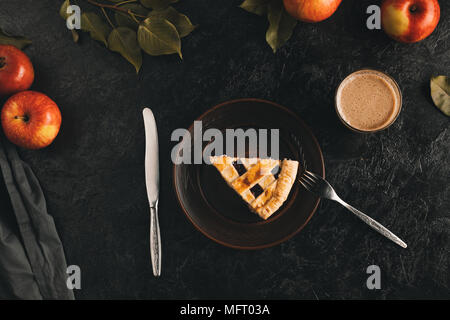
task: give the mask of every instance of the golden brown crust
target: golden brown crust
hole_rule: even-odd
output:
[[[287,199],[291,189],[295,181],[297,174],[299,164],[297,161],[287,160],[286,159],[282,161],[281,169],[281,173],[276,181],[276,186],[271,196],[263,206],[255,209],[257,214],[264,219],[266,219],[276,212]]]
[[[271,170],[278,165],[279,161],[274,160],[270,159],[263,159],[258,162],[254,165],[244,174],[232,182],[232,187],[240,194],[250,189],[259,182],[267,176],[271,174]]]
[[[248,203],[251,210],[259,215],[261,218],[266,219],[279,209],[286,200],[295,181],[299,164],[297,161],[289,160],[284,160],[280,162],[279,160],[251,158],[242,159],[224,156],[210,157],[211,163],[216,167],[230,186]],[[248,171],[240,176],[233,165],[233,161],[240,161]],[[249,190],[258,183],[264,192],[255,199],[254,194]],[[276,180],[271,171],[277,166],[281,166],[281,172]]]
[[[270,184],[261,195],[258,196],[254,201],[250,203],[250,208],[253,212],[258,213],[258,210],[266,205],[266,204],[272,197],[277,185],[277,181],[273,178],[273,183]]]
[[[210,157],[210,161],[216,168],[221,174],[225,181],[229,184],[237,178],[239,177],[239,175],[237,171],[232,164],[235,160],[235,158],[230,157],[223,155],[224,156]]]

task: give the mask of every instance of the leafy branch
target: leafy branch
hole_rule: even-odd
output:
[[[93,5],[97,6],[103,9],[106,8],[111,9],[116,11],[121,12],[135,16],[141,17],[142,18],[146,18],[146,16],[135,13],[128,9],[129,10],[120,7],[120,5],[121,5],[129,3],[135,3],[139,1],[135,0],[123,1],[114,5],[106,4],[99,3],[93,0],[86,0]]]
[[[267,17],[269,24],[266,34],[266,41],[270,46],[274,53],[283,45],[288,41],[292,34],[293,30],[297,24],[297,21],[286,12],[282,0],[244,0],[240,7],[248,12]]]
[[[94,12],[81,12],[81,30],[89,33],[92,38],[102,43],[110,50],[120,54],[135,67],[137,73],[142,65],[142,51],[153,56],[177,53],[182,60],[181,45],[181,38],[187,36],[196,28],[187,16],[178,12],[172,5],[179,0],[105,0],[109,3],[99,2],[95,0],[85,0],[90,4],[99,8],[101,16]],[[71,16],[66,12],[71,0],[65,0],[60,9],[60,16],[67,21]],[[75,43],[79,37],[76,30],[71,30]],[[109,13],[113,13],[113,17]]]

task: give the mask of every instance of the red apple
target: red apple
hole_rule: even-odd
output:
[[[27,55],[15,47],[10,45],[0,45],[0,95],[8,95],[29,89],[34,79],[34,70],[31,62]]]
[[[421,41],[430,35],[436,27],[440,18],[440,7],[437,0],[384,0],[381,7],[381,19],[383,28],[388,35],[394,39],[401,42],[410,43]]]
[[[56,103],[47,96],[41,93],[32,91],[24,91],[11,96],[5,103],[1,112],[1,122],[5,135],[10,141],[19,146],[29,149],[39,149],[48,146],[55,138],[59,131],[61,123],[61,113]]]
[[[298,20],[306,22],[317,22],[322,21],[330,17],[336,11],[342,0],[283,0],[286,11],[293,17]]]

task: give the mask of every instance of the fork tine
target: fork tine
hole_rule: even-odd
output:
[[[321,177],[314,173],[309,171],[305,171],[305,175],[307,174],[309,176],[315,179],[316,180],[318,180],[323,179]]]
[[[311,190],[309,185],[306,184],[306,182],[305,184],[301,178],[299,181],[304,188],[309,191]]]
[[[317,181],[312,177],[310,176],[305,173],[302,177],[303,178],[308,181],[312,181],[310,182],[314,183]]]
[[[301,178],[300,176],[300,180],[309,185],[309,186],[313,186],[313,182],[307,179],[303,176]]]
[[[303,183],[304,184],[308,186],[307,190],[311,191],[315,189],[316,188],[315,183],[312,182],[306,179],[304,178],[306,177],[303,177],[300,179]]]
[[[315,179],[315,178],[312,174],[311,172],[307,171],[305,171],[304,174],[304,176],[308,177],[310,180],[314,181]]]

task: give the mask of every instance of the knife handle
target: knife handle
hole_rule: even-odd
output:
[[[160,231],[158,217],[158,204],[157,202],[150,207],[150,245],[151,259],[153,270],[153,274],[157,277],[161,275],[161,246]]]

